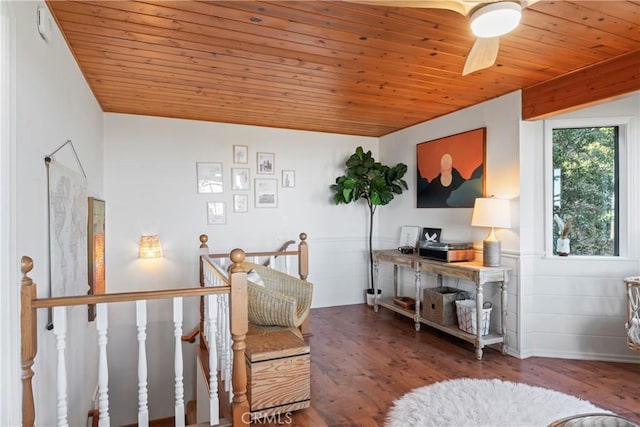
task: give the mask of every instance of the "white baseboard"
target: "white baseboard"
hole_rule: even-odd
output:
[[[508,351],[509,354],[522,359],[533,357],[552,358],[576,360],[586,360],[607,362],[640,363],[640,354],[633,354],[625,355],[605,353],[564,352],[547,350],[530,350],[523,352],[513,352]]]

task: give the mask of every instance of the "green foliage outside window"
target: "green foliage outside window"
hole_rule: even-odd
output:
[[[571,242],[571,255],[598,255],[607,256],[618,255],[618,220],[617,216],[618,206],[618,174],[617,161],[618,129],[615,125],[608,127],[566,128],[553,129],[553,214],[561,218],[564,222],[571,221],[571,228],[567,236]],[[556,241],[561,231],[554,223],[553,233],[554,251]]]

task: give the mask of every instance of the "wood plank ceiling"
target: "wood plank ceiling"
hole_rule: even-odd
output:
[[[47,2],[103,111],[370,136],[380,136],[565,74],[640,49],[640,1],[541,1],[524,10],[520,27],[502,38],[496,66],[462,77],[461,72],[473,40],[466,17],[446,10],[387,7],[341,2],[299,1],[256,2],[252,1],[207,2],[193,1],[51,1]]]

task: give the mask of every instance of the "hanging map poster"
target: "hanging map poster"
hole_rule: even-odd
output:
[[[52,297],[79,295],[86,295],[88,290],[87,253],[87,225],[88,211],[86,191],[86,178],[82,175],[51,159],[49,166],[49,212],[51,293]]]

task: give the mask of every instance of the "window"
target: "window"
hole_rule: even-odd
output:
[[[567,232],[567,237],[572,241],[571,250],[572,255],[618,255],[619,215],[618,176],[618,144],[619,126],[606,126],[602,127],[570,128],[553,128],[552,146],[553,178],[553,214],[556,225],[553,229],[553,242],[562,234],[561,225]]]
[[[570,240],[570,255],[597,256],[619,256],[621,246],[620,231],[622,222],[621,217],[621,155],[626,129],[624,120],[597,123],[595,120],[563,121],[547,121],[547,166],[546,179],[548,192],[547,253],[557,255],[565,250],[558,251],[558,239],[563,236]]]

